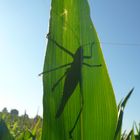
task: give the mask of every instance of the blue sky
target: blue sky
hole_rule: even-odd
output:
[[[32,117],[36,115],[38,108],[39,110],[39,114],[42,114],[42,97],[43,93],[42,88],[42,82],[41,77],[38,77],[38,73],[42,71],[46,46],[47,41],[45,37],[48,31],[49,14],[50,6],[50,0],[1,0],[0,3],[0,110],[6,106],[9,110],[12,108],[17,108],[20,112],[20,114],[23,114],[25,110]],[[124,128],[129,129],[132,125],[134,120],[140,123],[140,113],[139,109],[140,103],[140,80],[139,76],[140,66],[140,45],[132,45],[135,44],[140,44],[140,1],[136,0],[119,0],[115,1],[109,0],[90,0],[91,14],[92,19],[96,28],[99,38],[101,42],[116,43],[133,44],[131,45],[116,45],[112,44],[102,43],[102,48],[106,63],[107,63],[109,73],[115,93],[117,101],[121,100],[121,98],[125,96],[132,87],[136,87],[134,93],[130,99],[126,108],[124,118]]]
[[[25,109],[30,116],[35,116],[39,107],[39,113],[42,114],[42,82],[41,77],[38,77],[38,74],[42,71],[44,58],[46,47],[46,41],[45,37],[48,29],[48,25],[49,11],[50,7],[47,1],[38,1],[18,0],[12,0],[14,1],[6,0],[1,0],[0,3],[0,66],[1,64],[0,73],[0,111],[5,105],[9,110],[12,108],[17,108],[22,115],[24,113]]]
[[[104,55],[106,63],[107,63],[108,69],[112,83],[115,93],[117,101],[118,102],[125,96],[132,87],[135,87],[135,90],[126,107],[124,117],[124,128],[122,129],[128,129],[133,126],[132,125],[134,120],[138,122],[140,122],[140,109],[139,111],[140,103],[140,78],[139,74],[140,70],[140,29],[139,24],[140,26],[140,1],[136,0],[119,0],[115,1],[109,0],[104,1],[98,0],[90,0],[91,6],[91,15],[95,26],[99,37],[101,41],[102,42],[109,42],[129,44],[139,44],[139,45],[117,45],[107,44],[103,43],[102,48]]]

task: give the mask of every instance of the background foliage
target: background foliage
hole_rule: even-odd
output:
[[[14,114],[11,112],[9,113],[4,110],[1,112],[0,113],[0,140],[39,140],[41,139],[42,125],[42,118],[40,116],[36,115],[35,118],[29,118],[27,114],[25,113],[24,115],[20,116],[16,115],[18,114]]]

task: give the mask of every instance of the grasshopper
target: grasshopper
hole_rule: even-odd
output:
[[[50,72],[61,69],[62,68],[66,68],[66,70],[64,74],[59,78],[53,86],[52,89],[53,92],[54,90],[64,77],[65,77],[63,90],[63,94],[59,105],[55,116],[57,120],[60,117],[63,112],[66,105],[66,104],[76,88],[79,83],[80,88],[81,98],[81,107],[75,122],[72,128],[69,132],[69,136],[72,140],[72,134],[77,124],[80,117],[81,113],[83,109],[84,101],[83,97],[82,84],[82,67],[83,65],[91,68],[92,67],[99,67],[103,66],[101,64],[95,65],[91,65],[82,61],[85,59],[91,59],[92,57],[92,48],[95,44],[95,42],[92,42],[84,45],[80,45],[79,47],[74,54],[55,41],[52,37],[51,39],[50,32],[47,36],[48,40],[52,41],[55,45],[57,47],[66,53],[73,58],[73,61],[70,63],[63,65],[60,66],[47,71],[42,72],[40,75],[43,74],[47,74]],[[91,50],[91,54],[88,56],[84,56],[83,53],[83,46],[87,46],[85,45],[90,45]]]

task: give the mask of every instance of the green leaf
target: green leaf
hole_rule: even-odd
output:
[[[16,140],[35,140],[35,137],[29,129],[27,129],[21,133]]]
[[[133,130],[131,130],[128,135],[127,134],[126,140],[130,140],[132,133]]]
[[[120,110],[118,121],[118,122],[115,134],[114,140],[120,140],[121,138],[122,124],[123,118],[123,114],[124,114],[123,110]]]
[[[134,90],[134,88],[132,88],[122,103],[121,107],[124,109],[128,100],[129,99],[131,95]]]
[[[37,119],[35,124],[32,130],[32,134],[34,137],[35,138],[40,136],[41,132],[39,128],[40,128],[41,122],[41,118],[40,117],[36,117],[36,119]]]
[[[139,125],[139,129],[138,127],[136,123],[136,121],[134,124],[137,132],[136,136],[136,140],[139,140],[140,138],[140,123]]]
[[[7,127],[5,122],[2,120],[0,120],[0,140],[14,140],[13,136],[10,134],[10,132]]]
[[[126,140],[127,134],[126,135],[126,130],[122,133],[121,138],[121,140]]]
[[[115,132],[117,123],[117,108],[114,93],[100,46],[99,40],[95,29],[91,20],[90,15],[89,6],[87,0],[52,0],[51,8],[50,23],[48,38],[48,42],[47,49],[44,66],[43,77],[43,87],[44,91],[43,100],[43,125],[42,140],[68,140],[72,136],[74,140],[113,140]],[[98,67],[93,67],[90,65],[98,65]],[[83,55],[87,56],[83,60]],[[71,63],[73,65],[67,65]]]
[[[114,138],[114,140],[120,140],[121,138],[121,133],[122,127],[123,117],[124,111],[126,104],[132,93],[134,89],[133,87],[128,94],[122,102],[122,99],[118,106],[118,112],[119,116],[118,114],[119,118],[118,116],[118,121],[116,130]]]
[[[131,140],[135,140],[134,130],[133,128],[131,135]]]

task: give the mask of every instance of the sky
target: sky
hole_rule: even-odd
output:
[[[42,98],[43,94],[42,85],[42,79],[37,75],[42,72],[47,41],[45,37],[48,32],[50,5],[50,0],[0,0],[0,111],[6,106],[9,111],[14,108],[18,109],[21,115],[26,111],[29,116],[34,117],[38,111],[41,116],[42,114]],[[124,117],[123,129],[130,129],[134,121],[140,122],[140,80],[139,76],[140,66],[140,18],[140,0],[119,0],[115,1],[109,0],[89,0],[91,11],[91,17],[101,42],[102,49],[114,90],[117,102],[124,98],[132,87],[136,88],[126,107]]]

